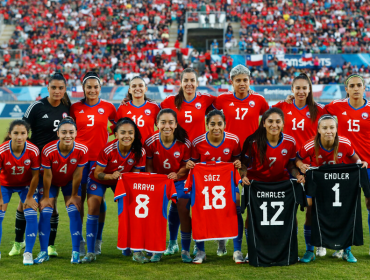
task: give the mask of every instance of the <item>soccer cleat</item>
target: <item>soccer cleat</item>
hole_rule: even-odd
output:
[[[223,256],[227,254],[226,245],[226,240],[219,240],[218,243],[217,256]]]
[[[154,253],[150,259],[150,262],[158,262],[160,261],[162,257],[162,253],[155,253],[155,255]]]
[[[132,259],[133,261],[141,263],[142,264],[147,263],[150,261],[144,256],[143,252],[134,252],[133,255]]]
[[[86,242],[84,239],[80,241],[80,248],[79,250],[80,256],[84,256],[86,255],[85,244],[86,246]]]
[[[58,255],[58,254],[54,245],[50,245],[49,247],[48,245],[48,255],[51,257],[57,257]]]
[[[317,256],[321,257],[326,256],[326,248],[322,247],[317,247],[316,250],[316,256]]]
[[[343,256],[343,250],[336,250],[332,255],[332,257],[338,258],[342,258]]]
[[[344,250],[343,254],[342,259],[347,261],[348,262],[353,263],[357,263],[357,260],[353,255],[351,251],[352,250]]]
[[[129,249],[124,249],[126,250],[122,250],[122,255],[126,256],[130,256],[131,254],[131,250]]]
[[[95,248],[94,248],[96,256],[97,255],[101,255],[101,248],[102,240],[98,240],[98,238],[95,243]]]
[[[309,251],[307,250],[304,255],[300,260],[300,262],[304,263],[308,263],[315,260],[315,258],[316,258],[314,253],[311,251]]]
[[[233,260],[234,260],[236,264],[240,264],[245,263],[245,260],[244,260],[242,252],[238,250],[239,251],[235,251],[233,254]]]
[[[43,264],[41,263],[45,262],[49,260],[48,252],[44,251],[43,251],[39,252],[39,253],[36,259],[34,259],[34,263],[37,264]]]
[[[96,260],[96,255],[93,253],[87,253],[83,259],[82,258],[82,263],[90,263]]]
[[[169,255],[173,255],[175,253],[179,252],[179,247],[177,241],[178,240],[170,240],[167,248],[165,252],[164,253],[165,256]]]
[[[245,259],[244,260],[245,263],[249,263],[249,259],[248,254],[247,252]]]
[[[76,251],[74,251],[72,252],[71,263],[74,264],[80,264],[81,262],[80,257],[80,253]]]
[[[13,256],[22,254],[21,253],[21,250],[25,248],[25,241],[21,242],[14,242],[13,246],[10,252],[9,251],[9,256]]]
[[[198,264],[204,263],[202,262],[206,260],[206,255],[204,251],[197,250],[197,253],[194,259],[193,258],[193,263]]]
[[[195,243],[193,251],[193,255],[196,256],[198,252],[198,249],[196,244]]]
[[[33,257],[32,253],[26,252],[23,255],[23,264],[26,265],[33,265],[34,263]]]
[[[182,250],[181,253],[181,258],[184,263],[190,263],[194,260],[190,257],[190,253],[188,251]]]

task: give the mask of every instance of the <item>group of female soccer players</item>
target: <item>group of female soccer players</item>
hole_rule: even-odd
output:
[[[176,204],[172,203],[168,214],[170,239],[165,255],[172,255],[180,250],[177,242],[178,232],[181,225],[181,258],[184,263],[202,263],[206,258],[204,242],[197,242],[194,247],[194,259],[190,254],[191,234],[190,197],[183,189],[188,172],[199,161],[217,161],[232,162],[239,170],[244,184],[249,185],[251,180],[266,182],[282,181],[294,177],[301,183],[305,182],[304,172],[312,166],[339,163],[361,163],[365,169],[370,158],[370,138],[365,135],[370,127],[370,106],[363,96],[365,89],[364,79],[357,75],[348,76],[345,84],[348,98],[334,101],[324,107],[314,101],[311,81],[307,75],[301,74],[293,79],[292,90],[294,96],[278,103],[270,108],[264,97],[250,90],[250,72],[246,67],[239,65],[232,69],[230,76],[234,91],[216,96],[197,92],[197,74],[192,68],[185,69],[181,75],[181,85],[178,95],[168,97],[158,105],[146,97],[147,86],[142,78],[137,76],[130,81],[128,95],[117,111],[112,104],[99,98],[101,83],[95,72],[88,72],[83,79],[84,99],[71,105],[66,92],[66,82],[62,74],[57,73],[52,76],[48,84],[49,96],[30,105],[23,119],[12,121],[4,142],[0,147],[0,241],[4,216],[12,193],[19,192],[20,200],[16,218],[16,239],[10,255],[18,255],[24,245],[23,236],[25,231],[25,249],[23,263],[27,265],[44,262],[57,254],[54,245],[58,221],[56,199],[61,188],[69,217],[72,242],[72,254],[71,263],[90,263],[100,254],[106,207],[104,197],[107,187],[113,190],[121,173],[144,171],[165,174],[175,182],[178,199]],[[240,197],[237,193],[238,236],[234,240],[233,260],[237,263],[247,262],[242,253],[243,221],[240,209]],[[307,250],[301,261],[306,263],[315,259],[314,248],[310,245],[311,201],[309,197],[304,232]],[[123,255],[133,254],[133,260],[141,263],[161,261],[162,254],[153,254],[149,261],[142,251],[124,250]],[[357,262],[349,247],[333,254],[350,262]],[[87,195],[88,210],[86,225],[86,243],[82,235],[84,200]],[[36,259],[31,255],[38,231],[41,249]],[[113,123],[115,139],[108,143],[107,121]],[[220,240],[217,255],[226,255],[225,241]],[[325,256],[325,248],[317,248],[316,255]],[[248,237],[248,216],[243,229]],[[41,214],[37,224],[37,209]],[[351,143],[356,143],[356,153]],[[28,141],[30,128],[33,133]]]

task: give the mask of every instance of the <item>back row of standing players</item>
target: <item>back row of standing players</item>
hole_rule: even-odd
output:
[[[178,230],[181,223],[181,257],[184,262],[202,263],[206,256],[203,242],[196,243],[196,255],[194,259],[190,258],[191,225],[189,211],[189,195],[184,193],[184,181],[189,168],[197,161],[219,160],[233,163],[238,168],[242,167],[239,159],[243,144],[248,136],[255,135],[258,129],[265,133],[264,140],[254,139],[255,155],[260,154],[261,146],[267,160],[257,163],[259,157],[253,155],[253,167],[241,174],[246,185],[252,179],[267,182],[287,179],[284,169],[288,168],[294,176],[302,180],[293,163],[297,150],[308,152],[312,145],[305,142],[317,134],[318,119],[328,113],[338,117],[338,134],[356,143],[356,151],[362,160],[369,162],[370,139],[365,135],[370,125],[369,117],[370,109],[367,100],[363,98],[365,87],[363,79],[355,75],[348,77],[346,84],[348,98],[334,101],[325,107],[314,102],[311,81],[305,74],[298,75],[292,83],[293,103],[282,101],[275,105],[284,112],[283,118],[270,118],[274,113],[279,116],[279,110],[270,109],[264,97],[250,90],[250,72],[246,67],[239,65],[231,70],[230,77],[234,90],[216,97],[197,92],[197,75],[193,69],[185,69],[181,76],[181,86],[178,95],[167,97],[159,106],[145,97],[147,86],[142,78],[136,77],[130,81],[128,100],[116,111],[112,104],[99,98],[101,87],[100,78],[93,72],[87,73],[83,79],[84,99],[71,105],[66,93],[66,82],[61,73],[55,73],[48,84],[49,96],[30,105],[23,119],[30,124],[32,133],[30,141],[43,153],[42,157],[49,157],[49,164],[42,162],[44,169],[52,169],[50,165],[57,164],[59,173],[68,174],[60,162],[69,157],[68,153],[63,156],[60,146],[67,143],[60,134],[73,134],[73,126],[78,131],[72,152],[79,150],[87,154],[72,174],[81,179],[81,202],[75,197],[80,195],[72,185],[60,185],[54,172],[52,185],[62,188],[69,217],[77,221],[76,212],[81,214],[81,228],[76,226],[75,233],[79,231],[79,236],[72,239],[73,246],[72,263],[80,263],[79,256],[85,254],[85,242],[82,237],[83,202],[87,192],[88,212],[86,226],[87,253],[81,262],[92,262],[101,251],[101,242],[106,208],[103,196],[107,187],[114,187],[120,172],[144,170],[164,174],[175,181],[178,198],[177,206],[171,203],[169,215],[170,242],[164,255],[172,254],[179,250],[177,243]],[[40,235],[41,251],[33,263],[41,263],[56,255],[54,244],[58,221],[55,200],[50,200],[46,200],[40,207],[48,213],[42,218],[50,221],[51,229],[39,229],[41,233],[49,232],[47,240]],[[20,254],[27,217],[25,209],[30,206],[21,198],[16,217],[16,241],[9,255]],[[239,206],[237,206],[239,235],[234,241],[234,259],[236,263],[245,262],[241,251],[243,224]],[[314,260],[313,249],[309,244],[310,220],[308,216],[305,226],[305,233],[308,255],[302,259]],[[116,125],[116,140],[107,144],[108,137],[107,126],[109,120]],[[138,142],[131,138],[138,129],[144,149],[133,146]],[[148,261],[141,252],[134,252],[133,259],[142,263]],[[24,264],[31,264],[32,249],[25,249]],[[217,252],[220,256],[226,254],[225,242],[220,241]],[[61,122],[72,126],[61,131],[60,121],[69,115],[74,119]],[[205,129],[205,114],[214,109],[222,110],[223,114],[217,111],[209,113],[207,123],[209,133]],[[60,188],[51,188],[49,197],[55,198]],[[4,200],[0,222],[2,222],[8,201]],[[48,181],[40,177],[38,191]],[[125,141],[130,144],[133,153],[124,149]],[[59,160],[50,161],[53,150]],[[307,166],[301,163],[297,166],[304,172]],[[160,255],[154,254],[152,261],[160,260]],[[340,162],[336,155],[329,163]],[[331,150],[320,147],[332,157]],[[156,123],[160,133],[153,132]],[[119,120],[128,116],[133,122],[127,119]],[[0,149],[0,156],[4,149],[2,145]],[[259,116],[263,116],[259,126]],[[61,140],[57,141],[57,131]],[[238,195],[237,205],[241,204]],[[6,163],[2,161],[2,169]]]

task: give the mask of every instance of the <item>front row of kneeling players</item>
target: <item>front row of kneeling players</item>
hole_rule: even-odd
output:
[[[281,109],[273,108],[263,114],[258,130],[246,139],[240,156],[240,145],[237,137],[224,131],[225,119],[221,111],[214,110],[207,115],[208,132],[194,140],[192,149],[183,129],[178,125],[175,112],[167,108],[158,114],[157,121],[159,132],[148,138],[143,149],[141,143],[140,133],[132,120],[127,118],[121,119],[117,124],[115,130],[116,139],[108,144],[100,154],[97,162],[90,172],[88,187],[88,214],[86,230],[88,252],[81,262],[95,261],[94,247],[98,223],[99,206],[106,189],[110,187],[114,190],[121,173],[142,171],[146,166],[148,171],[167,175],[175,184],[181,226],[182,260],[186,262],[202,263],[206,257],[203,240],[209,240],[205,237],[195,237],[205,222],[196,222],[196,216],[191,221],[189,213],[189,196],[184,185],[188,170],[196,167],[195,161],[212,161],[233,162],[234,167],[240,170],[243,183],[248,186],[254,181],[265,182],[276,182],[290,180],[289,172],[301,184],[305,179],[296,166],[304,173],[310,167],[302,163],[301,159],[310,158],[311,166],[319,166],[326,163],[361,162],[348,140],[337,135],[337,123],[333,117],[327,115],[320,118],[316,139],[305,144],[297,154],[300,159],[296,159],[295,139],[281,132],[285,121]],[[79,212],[81,205],[79,190],[83,167],[87,161],[87,147],[74,141],[77,131],[73,119],[67,117],[58,126],[58,135],[60,140],[48,144],[42,151],[41,164],[44,169],[43,188],[37,189],[40,163],[39,152],[36,147],[26,140],[28,135],[28,124],[22,121],[13,121],[8,132],[10,140],[0,146],[1,181],[0,214],[0,226],[2,222],[12,192],[18,192],[24,205],[27,222],[24,264],[33,264],[32,250],[37,234],[37,207],[40,211],[39,235],[41,251],[35,263],[47,260],[47,237],[50,232],[50,217],[52,212],[54,192],[58,187],[62,187],[70,222],[73,252],[71,262],[80,263],[79,250],[82,228]],[[194,177],[189,176],[188,184],[193,186],[191,203],[193,207],[201,207],[204,211],[214,209],[213,214],[227,201],[222,195],[225,190],[203,188],[196,199],[198,189]],[[228,208],[237,220],[237,231],[224,237],[234,239],[234,259],[238,264],[245,261],[241,252],[242,236],[243,230],[239,196],[237,186],[232,197],[234,207]],[[141,251],[147,248],[137,248],[127,244],[119,247],[127,254],[130,247],[134,252],[133,260],[143,263],[148,261]],[[141,197],[135,200],[139,208],[135,208],[136,217],[143,218],[148,208],[146,198]],[[192,228],[197,250],[196,256],[193,261],[189,254]],[[306,262],[314,259],[313,248],[306,237],[307,251],[303,259]],[[356,260],[348,247],[345,251],[345,259],[352,262]],[[150,260],[154,262],[161,259],[161,250],[148,250],[156,252]],[[249,212],[245,225],[245,232],[248,241]],[[309,227],[311,211],[307,211],[306,226]],[[226,217],[213,221],[216,226],[221,219],[223,225]],[[248,169],[243,171],[239,157]],[[367,167],[367,163],[363,161],[363,167]],[[122,213],[124,205],[118,209]],[[121,193],[122,203],[125,198]]]

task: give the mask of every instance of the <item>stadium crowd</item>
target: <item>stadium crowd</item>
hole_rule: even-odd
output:
[[[235,39],[231,23],[227,27],[225,47],[227,50],[236,49],[241,53],[267,53],[275,55],[287,53],[300,53],[310,51],[317,53],[365,53],[370,51],[370,0],[346,1],[279,0],[275,1],[227,1],[223,0],[201,1],[166,0],[144,1],[131,0],[123,1],[73,1],[69,0],[55,1],[35,1],[10,0],[2,2],[0,13],[3,14],[5,23],[15,24],[16,29],[9,42],[0,46],[4,52],[0,83],[5,86],[41,86],[46,84],[50,74],[58,70],[66,74],[69,86],[77,86],[81,84],[80,78],[88,71],[97,70],[105,86],[124,85],[133,73],[140,73],[148,84],[159,85],[179,85],[179,72],[188,67],[193,67],[199,71],[199,81],[201,85],[211,85],[228,84],[228,77],[232,61],[231,57],[225,54],[220,62],[211,61],[211,49],[204,52],[193,51],[190,56],[186,56],[179,50],[169,55],[163,52],[153,50],[166,48],[169,43],[169,29],[173,21],[178,22],[178,39],[174,46],[180,49],[183,35],[186,11],[195,13],[191,20],[196,21],[196,12],[226,11],[227,20],[240,22],[239,41]],[[314,83],[327,83],[340,82],[351,73],[363,73],[364,79],[370,79],[370,68],[360,67],[353,67],[349,64],[333,69],[325,67],[299,70],[277,61],[270,61],[267,69],[252,68],[253,84],[288,84],[302,71],[309,73]],[[22,50],[22,59],[15,65],[10,63],[10,51]]]

